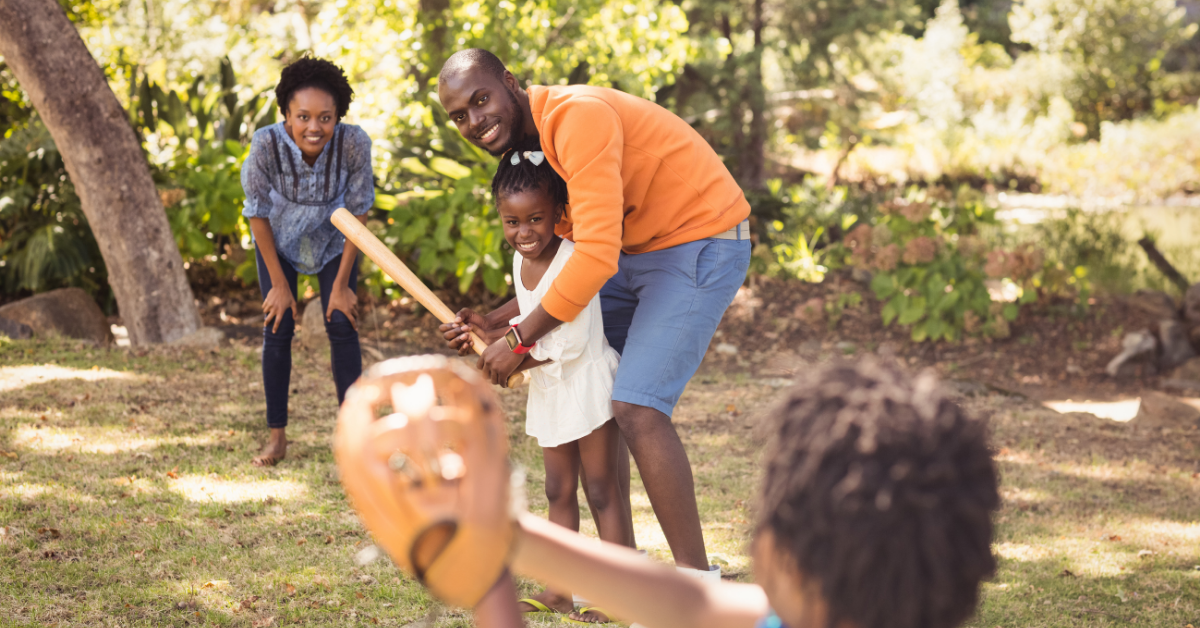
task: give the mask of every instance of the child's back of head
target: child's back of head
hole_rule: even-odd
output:
[[[793,389],[776,412],[762,495],[759,531],[771,533],[776,554],[795,566],[806,589],[796,596],[817,596],[824,601],[829,626],[852,625],[858,628],[954,628],[974,614],[981,581],[994,573],[991,514],[999,504],[996,472],[988,446],[985,423],[969,418],[938,392],[933,375],[909,378],[896,369],[870,360],[857,364],[828,367]]]

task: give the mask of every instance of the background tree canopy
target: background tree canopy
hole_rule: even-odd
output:
[[[1200,140],[1194,134],[1200,60],[1195,35],[1200,3],[1165,0],[825,0],[801,3],[782,0],[482,0],[283,0],[265,3],[248,0],[61,1],[124,104],[143,141],[184,259],[253,282],[248,229],[240,214],[239,167],[253,129],[276,120],[272,89],[281,66],[308,52],[330,58],[347,69],[357,94],[347,120],[365,127],[373,139],[379,201],[370,226],[432,282],[483,294],[506,294],[509,261],[487,188],[495,161],[462,141],[437,104],[434,82],[443,60],[456,49],[482,46],[498,53],[523,83],[587,83],[614,87],[656,101],[690,122],[718,150],[753,202],[760,248],[756,269],[812,279],[852,258],[843,237],[856,224],[876,224],[880,202],[912,197],[905,185],[1055,192],[1140,202],[1190,192],[1200,184]],[[0,66],[0,290],[7,298],[64,285],[81,285],[104,297],[104,271],[55,150],[12,76]],[[367,272],[365,283],[379,295],[391,289],[378,273]],[[929,232],[957,239],[946,223]]]

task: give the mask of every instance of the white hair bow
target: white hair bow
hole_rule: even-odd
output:
[[[525,158],[536,166],[540,165],[544,161],[545,157],[543,151],[530,151],[516,152],[514,151],[510,160],[511,165],[516,165],[520,162],[522,154]]]

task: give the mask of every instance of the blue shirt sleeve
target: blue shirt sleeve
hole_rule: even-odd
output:
[[[352,126],[351,147],[347,160],[348,172],[347,187],[344,200],[346,208],[353,214],[357,216],[363,215],[373,206],[375,198],[371,153],[372,143],[368,134],[358,126]]]
[[[266,145],[270,142],[269,134],[257,131],[252,138],[249,154],[243,164],[241,171],[241,181],[245,195],[244,208],[242,214],[245,218],[268,218],[273,207],[270,196],[271,184],[269,174],[271,147]]]

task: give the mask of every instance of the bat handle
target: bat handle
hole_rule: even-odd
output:
[[[527,383],[528,377],[524,371],[511,374],[507,381],[507,388],[517,388]],[[487,347],[485,342],[472,331],[470,335],[473,347],[476,353],[481,355]]]

